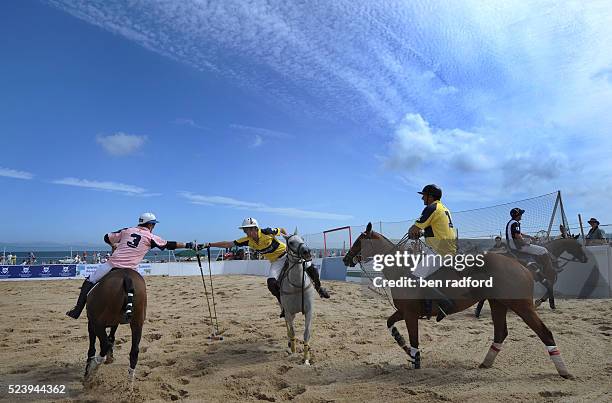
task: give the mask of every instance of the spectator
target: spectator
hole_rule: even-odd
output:
[[[599,228],[599,221],[595,218],[591,218],[588,222],[591,226],[591,228],[586,236],[586,245],[590,246],[591,245],[603,245],[607,243],[604,231]]]
[[[571,236],[562,223],[559,227],[560,231],[560,237],[559,235],[558,239],[563,239],[570,238]]]
[[[17,257],[15,253],[13,256],[12,254],[12,265],[16,265],[17,263]]]
[[[502,243],[502,239],[499,235],[495,237],[495,242],[494,246],[490,248],[487,252],[492,253],[499,253],[504,254],[502,253],[507,253],[508,251],[507,245],[503,242]]]

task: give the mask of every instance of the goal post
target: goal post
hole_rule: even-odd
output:
[[[352,242],[352,232],[350,226],[344,226],[323,231],[323,256],[327,257],[328,253],[328,249],[341,251],[343,256],[349,248],[350,249]],[[348,244],[346,243],[348,240]]]

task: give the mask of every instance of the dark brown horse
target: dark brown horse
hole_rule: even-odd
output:
[[[143,278],[137,271],[130,269],[114,269],[100,280],[89,293],[87,299],[87,307],[89,342],[89,347],[85,372],[85,379],[90,379],[98,366],[104,362],[108,364],[114,360],[113,352],[115,332],[119,324],[130,324],[132,337],[130,355],[130,364],[128,370],[128,377],[131,383],[134,379],[143,325],[146,314],[147,299],[145,282]],[[95,342],[97,337],[100,342],[100,355],[96,356]],[[105,331],[110,327],[110,335]]]
[[[575,238],[571,237],[569,238],[565,238],[553,240],[545,244],[544,246],[555,259],[553,263],[555,271],[551,273],[544,272],[543,274],[546,279],[546,283],[549,285],[545,294],[543,297],[536,300],[535,305],[536,307],[548,299],[550,307],[553,309],[555,308],[554,292],[553,286],[557,279],[557,275],[562,271],[565,265],[572,262],[587,263],[588,258],[581,244]],[[563,256],[565,253],[569,254],[572,258],[567,258]]]
[[[448,314],[463,311],[482,299],[489,299],[494,327],[494,340],[480,367],[485,368],[491,367],[508,333],[506,318],[508,309],[514,311],[538,336],[544,344],[560,376],[567,378],[572,378],[564,364],[551,332],[544,324],[537,314],[533,302],[533,278],[529,271],[516,260],[497,254],[484,254],[484,266],[480,269],[481,275],[493,278],[493,287],[485,297],[481,288],[468,289],[446,288],[444,293],[454,301],[454,310]],[[404,291],[403,295],[395,294],[392,287],[393,302],[397,310],[387,320],[388,329],[398,344],[408,355],[415,368],[420,368],[421,360],[419,349],[418,319],[426,315],[437,314],[437,308],[434,304],[433,312],[427,312],[423,300],[413,293],[413,298],[406,296],[406,292],[419,292],[418,289]],[[345,265],[352,267],[359,261],[363,261],[379,254],[392,254],[398,250],[395,244],[382,235],[372,230],[372,226],[369,222],[365,232],[361,233],[343,259]],[[427,279],[456,279],[469,275],[479,279],[478,272],[466,270],[460,273],[455,270],[441,268]],[[409,334],[410,348],[395,326],[395,322],[404,319]],[[382,270],[386,278],[393,277],[395,273],[389,273],[386,268]],[[490,295],[504,296],[504,298],[494,298]],[[376,242],[363,242],[371,239]]]

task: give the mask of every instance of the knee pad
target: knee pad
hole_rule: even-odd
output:
[[[278,282],[275,278],[268,278],[267,281],[267,286],[270,292],[275,296],[280,296],[280,288]]]

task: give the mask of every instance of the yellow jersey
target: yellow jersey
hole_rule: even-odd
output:
[[[276,261],[286,253],[286,245],[275,238],[275,236],[280,235],[280,228],[265,228],[263,229],[258,229],[258,237],[259,241],[255,241],[254,239],[247,236],[234,241],[235,245],[240,247],[244,246],[248,246],[262,254],[264,258],[272,262]]]
[[[452,255],[456,254],[456,233],[452,221],[450,211],[438,199],[424,208],[420,218],[415,223],[416,226],[424,230],[425,241],[435,252],[441,255]]]

